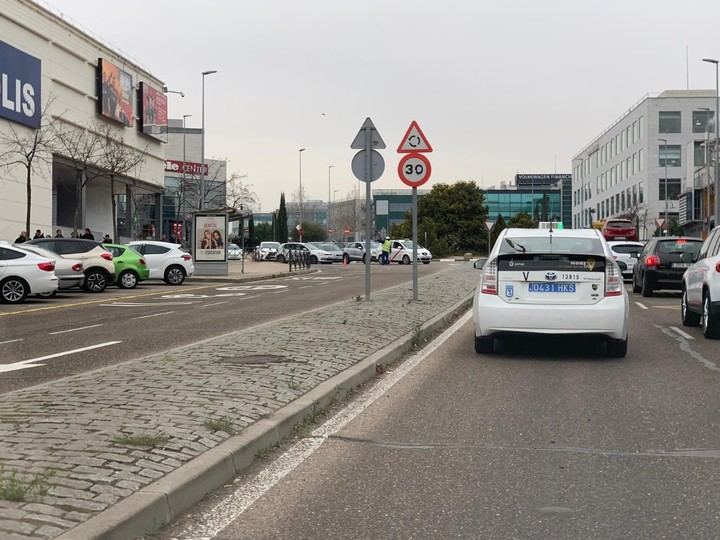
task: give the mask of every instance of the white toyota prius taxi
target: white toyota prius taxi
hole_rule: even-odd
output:
[[[606,337],[608,357],[623,357],[627,354],[629,300],[619,268],[606,242],[599,231],[592,229],[563,230],[541,229],[505,229],[500,234],[487,261],[477,265],[483,272],[474,296],[473,314],[475,331],[475,350],[479,353],[493,353],[495,337],[518,334],[572,334],[601,335]]]

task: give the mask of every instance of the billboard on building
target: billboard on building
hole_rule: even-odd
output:
[[[209,176],[209,164],[205,163],[203,169],[203,164],[195,162],[186,162],[168,159],[165,162],[165,171],[168,172],[174,173],[200,176],[202,171],[204,170],[204,176]]]
[[[194,256],[196,262],[225,262],[227,259],[226,241],[227,225],[227,214],[196,214],[194,226],[194,243],[195,245]]]
[[[41,110],[41,60],[30,55],[0,40],[0,117],[21,124],[34,128],[40,128]]]
[[[139,117],[141,121],[141,132],[144,134],[164,142],[168,141],[168,128],[167,97],[164,93],[153,88],[142,82],[140,84],[140,109]]]
[[[132,75],[105,59],[101,58],[98,60],[99,80],[99,110],[100,114],[123,124],[129,127],[133,125],[133,107],[132,103],[133,91]]]

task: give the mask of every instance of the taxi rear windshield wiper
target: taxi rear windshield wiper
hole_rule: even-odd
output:
[[[522,245],[513,241],[508,238],[505,238],[505,240],[511,248],[515,249],[517,251],[524,253],[526,252],[526,248]]]

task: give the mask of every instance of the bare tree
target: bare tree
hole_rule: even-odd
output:
[[[40,126],[36,129],[24,128],[19,132],[11,122],[7,122],[7,131],[0,132],[0,148],[4,149],[0,155],[0,164],[7,168],[21,166],[25,169],[26,185],[26,207],[25,226],[26,234],[30,236],[31,219],[33,174],[39,167],[45,166],[49,167],[52,162],[52,155],[56,140],[56,135],[49,112],[55,97],[50,97],[40,115]]]
[[[623,219],[627,219],[633,222],[636,226],[638,234],[638,238],[642,238],[646,237],[647,225],[648,225],[649,209],[645,203],[637,203],[628,207],[627,207],[625,211],[616,217]],[[640,235],[641,227],[644,234]]]
[[[258,197],[252,184],[245,183],[243,179],[247,178],[247,174],[241,175],[237,173],[233,173],[230,178],[226,183],[227,191],[226,190],[227,201],[227,205],[232,208],[239,209],[246,211],[254,211],[258,203]]]
[[[76,206],[74,216],[74,232],[77,236],[78,231],[82,226],[81,218],[82,194],[83,189],[94,179],[102,174],[98,167],[102,159],[102,145],[104,140],[101,134],[103,125],[96,121],[83,126],[66,123],[55,123],[54,128],[55,137],[57,142],[56,147],[57,152],[72,161],[76,174]]]
[[[99,164],[110,181],[110,191],[112,215],[113,238],[117,241],[118,236],[116,215],[115,182],[116,178],[124,176],[137,167],[142,164],[146,154],[147,146],[141,151],[126,144],[122,135],[116,138],[116,132],[113,126],[105,124],[102,128],[100,134],[103,139],[99,149]]]

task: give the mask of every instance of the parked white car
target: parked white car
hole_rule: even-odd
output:
[[[622,275],[625,280],[631,280],[632,278],[634,266],[637,262],[639,254],[644,249],[644,244],[640,242],[630,241],[609,241],[608,244],[615,259],[624,263],[625,267],[624,270],[621,266]]]
[[[240,247],[233,243],[228,245],[227,254],[228,260],[241,260],[243,256],[243,251]]]
[[[289,243],[282,244],[278,250],[276,261],[283,263],[288,261],[290,252],[309,252],[309,262],[312,264],[325,263],[330,264],[335,260],[335,256],[328,251],[322,250],[310,243],[288,242]]]
[[[682,290],[681,311],[682,321],[685,326],[696,326],[701,325],[704,337],[714,339],[720,339],[720,227],[716,227],[703,243],[698,254],[693,263],[685,272],[682,279]]]
[[[130,242],[128,245],[143,255],[149,269],[149,279],[161,279],[170,285],[181,285],[187,277],[191,277],[195,270],[192,256],[181,248],[180,244],[157,241],[142,240]]]
[[[23,302],[31,293],[40,295],[51,294],[57,290],[59,281],[54,272],[55,268],[55,263],[54,259],[43,257],[32,252],[15,248],[6,242],[0,242],[0,302],[13,304]]]
[[[275,260],[277,254],[280,247],[280,243],[272,241],[263,241],[258,246],[255,251],[255,258],[257,261],[270,260]]]
[[[332,258],[332,262],[343,262],[343,250],[335,244],[331,242],[313,242],[307,244],[312,253],[314,247],[317,251],[329,253]]]
[[[343,249],[343,260],[346,264],[352,261],[365,261],[365,242],[351,242]],[[370,245],[371,255],[371,261],[376,261],[379,259],[381,251],[381,244],[375,241],[371,241]]]
[[[475,333],[475,349],[477,353],[493,353],[495,337],[507,335],[540,334],[594,334],[606,337],[607,354],[612,357],[623,357],[627,354],[629,301],[618,265],[600,231],[593,229],[571,229],[550,231],[549,229],[512,229],[502,230],[487,261],[474,266],[482,270],[480,282],[474,295],[473,314]]]
[[[390,258],[390,262],[396,262],[400,264],[409,264],[412,262],[413,252],[413,244],[412,240],[392,240]],[[417,251],[418,260],[424,264],[428,264],[431,262],[432,258],[430,251],[418,244]]]
[[[64,290],[82,287],[85,277],[83,271],[83,261],[79,259],[68,258],[56,254],[38,245],[23,243],[12,247],[24,251],[28,251],[45,258],[55,260],[55,274],[58,279],[58,290]],[[45,293],[41,296],[49,296],[55,294],[54,293]]]

